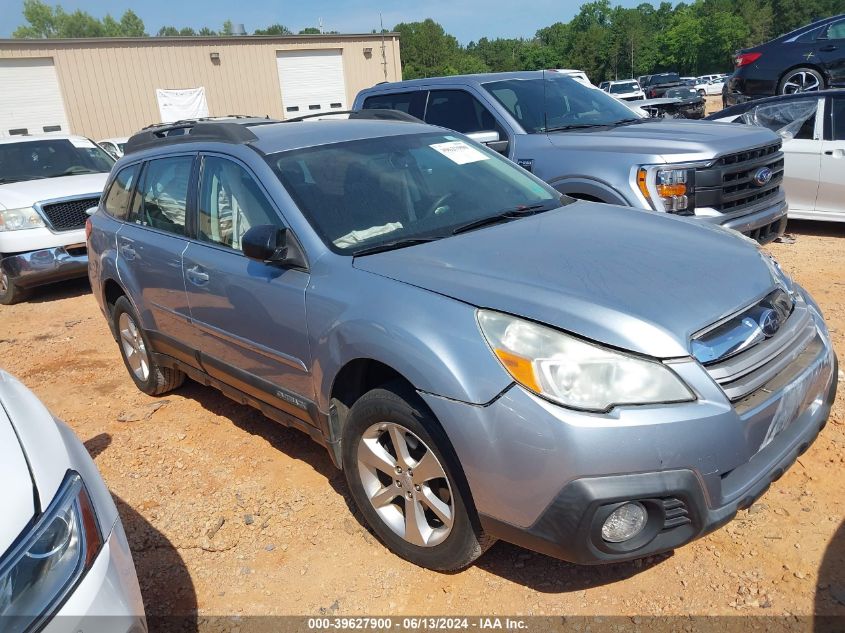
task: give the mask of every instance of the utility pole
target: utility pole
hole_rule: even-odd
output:
[[[631,41],[631,77],[633,80],[634,76],[634,39],[632,34]]]
[[[383,19],[381,11],[379,15],[380,19],[381,45],[382,62],[383,68],[384,78],[386,82],[388,78],[387,65],[384,34]]]

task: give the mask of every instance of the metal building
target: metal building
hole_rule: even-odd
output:
[[[0,135],[61,131],[85,135],[95,139],[130,135],[142,127],[162,121],[162,91],[187,90],[203,94],[209,116],[244,114],[282,118],[350,108],[357,91],[383,81],[401,80],[398,33],[389,34],[265,36],[112,38],[28,40],[0,39]]]

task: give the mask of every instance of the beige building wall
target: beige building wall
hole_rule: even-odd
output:
[[[264,36],[168,38],[164,37],[109,39],[49,40],[0,40],[0,59],[22,57],[53,58],[71,131],[97,139],[128,135],[149,124],[159,122],[160,118],[155,92],[156,88],[174,89],[204,87],[210,115],[245,114],[283,118],[282,96],[276,63],[276,51],[311,49],[342,49],[347,105],[351,106],[358,91],[380,82],[401,80],[398,34],[384,35],[384,60],[381,35]],[[213,52],[219,54],[219,62],[210,59]]]

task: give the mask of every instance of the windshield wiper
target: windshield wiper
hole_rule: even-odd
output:
[[[537,204],[517,207],[501,211],[494,215],[486,217],[466,223],[457,227],[452,231],[452,235],[456,235],[482,227],[505,222],[522,217],[533,215],[545,211],[551,210],[559,207],[561,205],[552,205],[548,204]]]
[[[579,129],[585,129],[599,127],[606,127],[611,126],[616,124],[616,121],[611,123],[604,123],[582,124],[575,124],[560,126],[546,128],[541,130],[544,132],[551,132],[568,130]]]
[[[407,238],[390,241],[380,244],[367,247],[357,250],[352,253],[353,257],[378,253],[434,241],[440,237],[419,237],[417,238]]]

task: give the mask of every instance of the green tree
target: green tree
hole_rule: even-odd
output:
[[[299,31],[299,34],[310,34],[312,35],[321,34],[321,30],[315,27],[308,27]]]
[[[402,49],[402,68],[403,76],[405,79],[436,76],[457,73],[458,59],[463,52],[456,38],[446,33],[442,26],[430,18],[421,22],[401,23],[394,27],[394,31],[399,32]]]
[[[130,10],[125,12],[118,22],[109,13],[101,20],[85,12],[78,10],[68,14],[58,5],[54,7],[39,0],[23,0],[23,14],[27,24],[18,27],[13,33],[14,38],[45,38],[104,37],[136,37],[145,36],[144,25],[140,18]]]
[[[144,24],[140,17],[131,10],[125,11],[120,20],[121,36],[126,37],[143,37],[147,36]]]
[[[159,29],[156,35],[159,37],[170,37],[179,36],[180,32],[176,27],[172,26],[164,26]]]
[[[254,35],[289,35],[293,32],[287,27],[283,25],[277,23],[270,26],[265,29],[259,29],[254,31]]]
[[[223,24],[221,31],[220,30],[219,35],[224,36],[232,36],[234,33],[234,26],[231,20],[227,19]]]
[[[207,37],[212,36],[216,36],[217,32],[207,27],[203,27],[199,30],[198,35]]]

